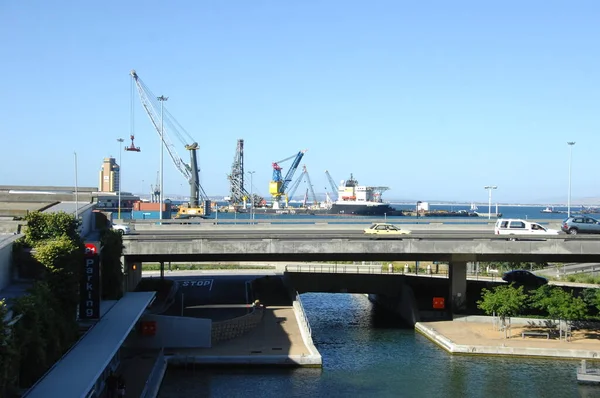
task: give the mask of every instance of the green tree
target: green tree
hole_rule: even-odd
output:
[[[572,321],[584,318],[587,312],[587,306],[584,300],[580,297],[574,297],[571,292],[568,292],[559,287],[555,286],[544,285],[536,290],[530,298],[530,303],[533,308],[545,310],[550,318],[559,321],[559,339],[562,339],[564,327],[562,321],[565,321],[567,329]]]
[[[121,298],[123,294],[123,266],[121,262],[122,253],[124,248],[123,245],[122,235],[117,231],[110,229],[103,232],[101,239],[101,258],[102,298],[104,299],[113,300]]]
[[[487,315],[497,315],[500,319],[505,332],[505,339],[507,336],[506,319],[515,316],[519,315],[526,304],[528,296],[524,293],[523,286],[516,287],[512,284],[498,286],[491,290],[486,289],[482,289],[482,299],[477,302],[478,308],[483,310]]]
[[[31,212],[26,216],[27,226],[25,229],[25,242],[28,246],[33,247],[39,242],[50,239],[54,239],[63,236],[67,236],[71,241],[76,241],[80,240],[78,228],[80,224],[78,220],[73,216],[64,212],[51,213]]]
[[[18,379],[18,367],[14,365],[18,364],[18,353],[15,348],[15,344],[11,327],[5,320],[8,314],[8,309],[4,300],[0,300],[0,396],[5,397],[16,395],[16,386]]]

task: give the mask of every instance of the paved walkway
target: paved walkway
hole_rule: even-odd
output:
[[[451,321],[421,322],[416,328],[423,327],[422,333],[426,335],[444,348],[453,352],[462,353],[511,355],[540,356],[571,358],[592,358],[600,353],[600,330],[574,330],[569,341],[560,340],[551,333],[550,338],[534,336],[528,336],[522,337],[521,332],[527,330],[544,332],[548,329],[531,328],[526,324],[512,324],[507,339],[504,331],[500,331],[494,328],[490,317],[489,322],[457,320]]]
[[[293,307],[289,306],[269,306],[265,308],[262,321],[256,328],[244,335],[234,339],[216,343],[213,347],[201,349],[175,349],[165,350],[165,355],[214,356],[226,357],[231,356],[279,356],[283,355],[294,356],[310,355],[310,351],[305,345],[300,332],[300,327],[296,319]]]

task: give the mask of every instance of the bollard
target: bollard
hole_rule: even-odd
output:
[[[389,273],[393,273],[393,265],[391,262],[388,266]]]
[[[407,274],[409,273],[409,268],[408,264],[405,264],[404,267],[404,273]]]
[[[430,276],[432,273],[431,265],[429,263],[427,266],[427,272]]]

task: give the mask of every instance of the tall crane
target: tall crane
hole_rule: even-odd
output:
[[[186,179],[190,186],[190,202],[185,206],[181,206],[176,216],[178,218],[185,218],[199,216],[201,217],[210,215],[211,210],[210,201],[207,196],[199,181],[199,172],[196,152],[200,146],[193,139],[177,121],[167,110],[163,108],[161,117],[161,105],[157,98],[139,77],[135,70],[131,70],[130,74],[134,81],[143,107],[150,119],[162,142],[174,164],[179,171]],[[174,145],[171,142],[169,133],[174,134],[181,142],[190,155],[190,163],[188,164],[178,155]],[[199,205],[202,200],[202,206]]]
[[[304,154],[308,150],[302,150],[296,154],[277,162],[272,162],[273,172],[272,180],[269,185],[269,192],[272,196],[273,208],[278,209],[280,206],[281,197],[285,195],[287,187],[297,169]],[[279,164],[291,159],[294,159],[285,177],[282,177],[282,168]]]
[[[332,201],[336,201],[338,196],[338,190],[337,186],[335,182],[329,173],[328,170],[325,170],[325,173],[329,183],[332,191],[332,195],[335,195],[335,197],[332,196],[331,199]]]
[[[297,189],[302,181],[304,180],[307,182],[308,186],[305,196],[308,196],[308,191],[310,191],[311,198],[312,204],[317,205],[318,203],[310,177],[307,170],[306,165],[303,165],[303,170],[301,174],[292,184],[289,189],[288,194],[288,199],[292,199]]]
[[[244,139],[238,139],[236,151],[232,167],[231,172],[228,176],[228,180],[230,181],[230,193],[229,200],[230,204],[236,206],[244,202],[251,196],[246,190],[244,186]]]

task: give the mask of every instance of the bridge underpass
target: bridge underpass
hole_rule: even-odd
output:
[[[124,263],[127,270],[137,271],[137,275],[141,278],[141,263],[146,262],[157,262],[163,264],[167,262],[259,262],[280,263],[284,262],[403,261],[438,261],[449,263],[449,275],[446,293],[447,302],[453,312],[459,312],[464,309],[467,290],[467,262],[489,262],[494,261],[517,262],[596,262],[600,257],[600,247],[597,237],[574,239],[567,235],[509,241],[504,237],[477,234],[473,235],[420,237],[385,240],[368,240],[361,236],[344,238],[319,235],[318,230],[310,234],[305,231],[300,235],[292,233],[278,234],[272,230],[267,232],[255,231],[244,237],[238,235],[229,239],[222,236],[215,238],[194,236],[190,239],[162,235],[150,236],[128,236],[124,241]],[[273,239],[273,233],[279,237]]]

